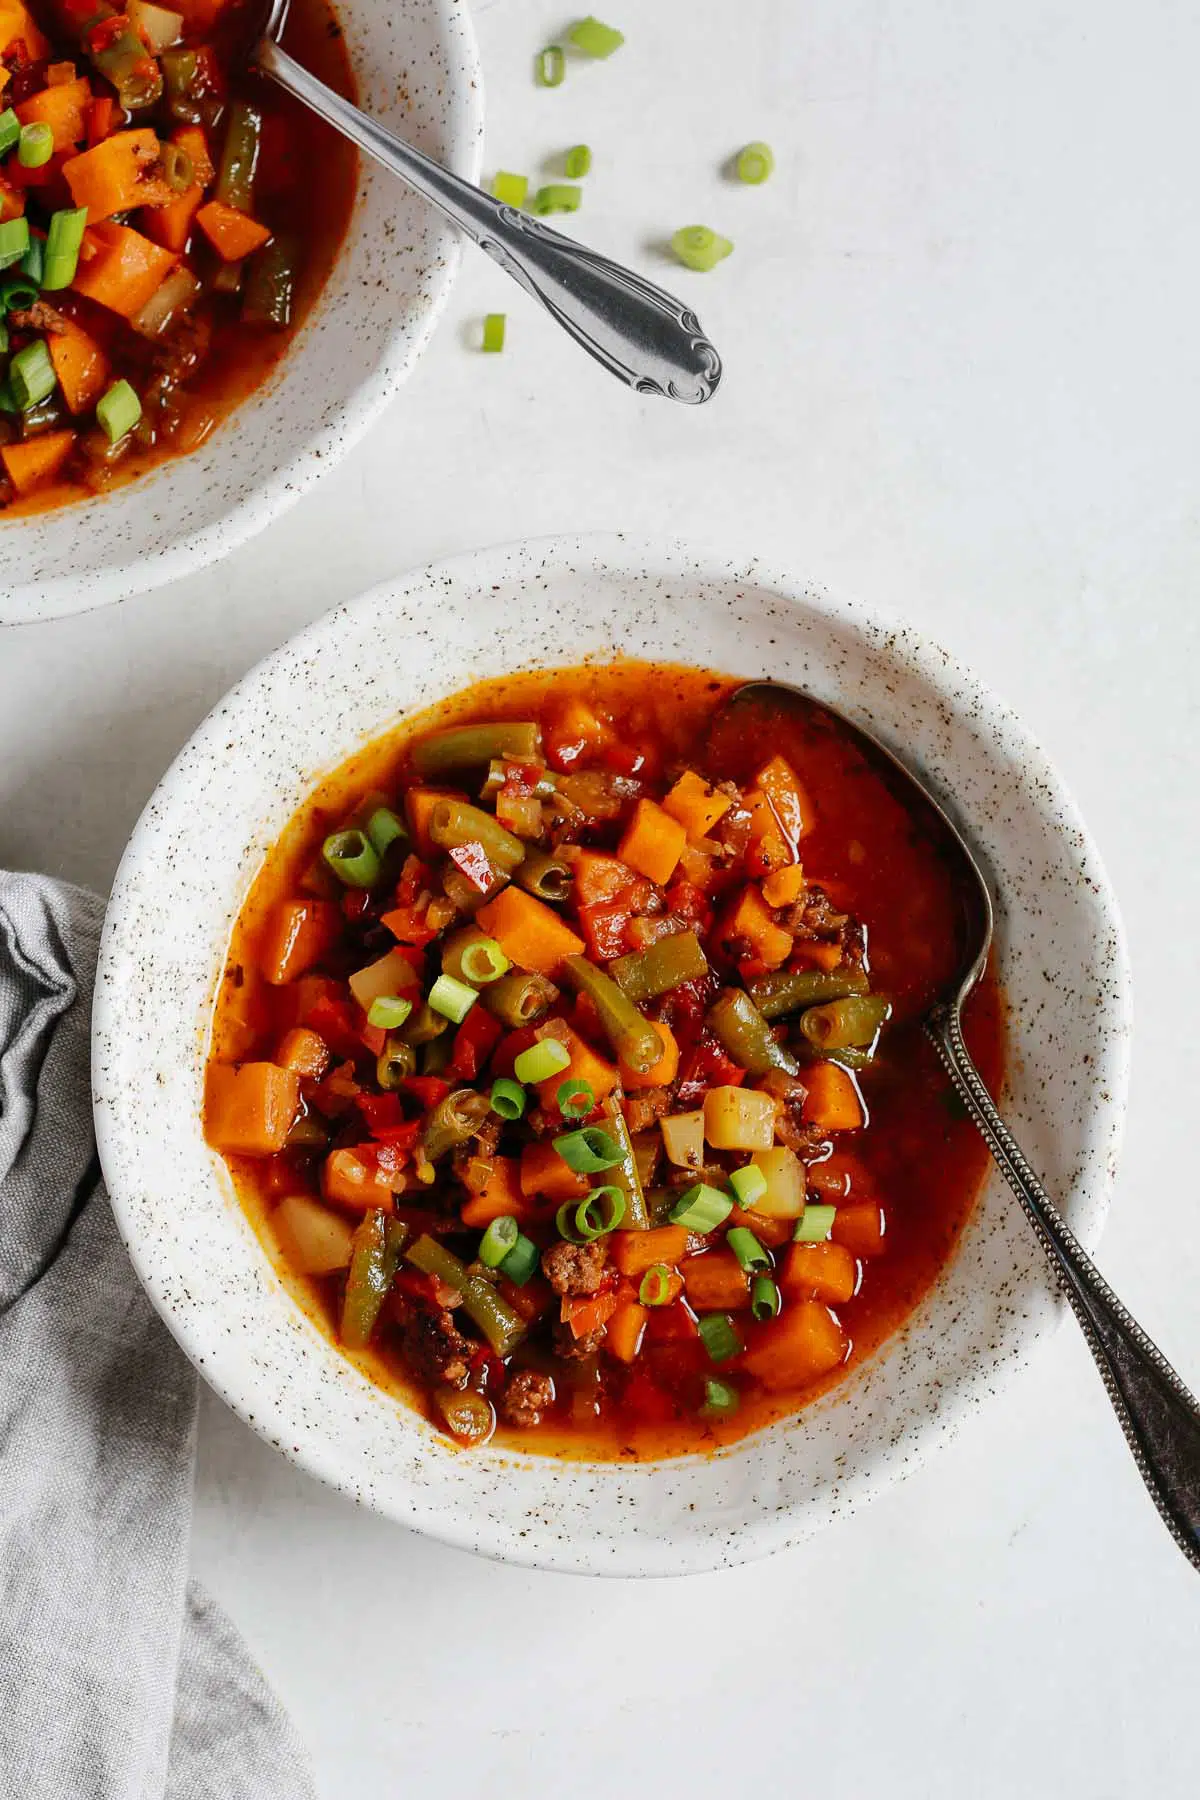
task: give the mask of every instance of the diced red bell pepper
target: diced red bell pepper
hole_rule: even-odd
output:
[[[382,923],[402,945],[424,948],[437,936],[437,931],[427,924],[425,909],[408,905],[404,905],[382,914]]]
[[[481,894],[487,894],[494,882],[492,867],[482,843],[473,841],[450,849],[448,855],[450,860],[475,890]]]
[[[398,1177],[408,1159],[408,1152],[406,1148],[390,1142],[379,1142],[368,1146],[360,1146],[360,1154],[367,1150],[373,1158],[382,1177]]]
[[[503,1034],[503,1028],[499,1021],[480,1004],[476,1003],[467,1014],[456,1035],[449,1069],[465,1080],[475,1079]]]
[[[591,1296],[563,1296],[561,1307],[562,1322],[568,1326],[574,1339],[583,1337],[605,1325],[619,1303],[618,1291],[614,1288]]]
[[[361,1054],[362,1046],[353,1008],[349,1000],[332,998],[322,994],[309,1010],[304,1022],[319,1034],[338,1056],[352,1060]]]
[[[358,889],[346,889],[342,896],[341,904],[344,917],[354,923],[364,917],[370,905],[370,898],[365,891]]]
[[[366,1049],[373,1055],[377,1057],[382,1054],[386,1044],[387,1034],[383,1028],[371,1025],[364,1019],[359,1028],[359,1036]]]
[[[537,1030],[533,1027],[521,1027],[507,1033],[494,1050],[490,1060],[493,1077],[513,1077],[516,1056],[537,1042]]]
[[[712,910],[702,889],[681,877],[673,881],[666,891],[667,904],[671,914],[685,923],[694,927],[701,933],[708,929],[712,918]]]
[[[758,958],[742,958],[737,965],[739,976],[743,983],[747,985],[751,982],[759,979],[769,972],[768,965]]]
[[[111,132],[116,104],[111,96],[102,96],[91,100],[86,111],[86,127],[87,143],[89,147],[94,147],[105,139]],[[94,0],[84,0],[84,4],[90,8],[94,5]]]
[[[434,886],[432,870],[414,855],[409,855],[402,866],[400,878],[395,893],[395,901],[397,906],[413,905],[422,891],[429,890]]]
[[[589,955],[596,960],[607,962],[625,954],[629,948],[627,934],[630,918],[629,908],[620,900],[608,903],[577,907],[577,918],[587,944]]]
[[[649,759],[646,753],[629,744],[617,742],[608,746],[602,753],[600,759],[602,766],[613,772],[627,777],[646,776],[648,772]]]
[[[356,1105],[373,1136],[381,1129],[401,1124],[406,1120],[401,1099],[398,1093],[371,1094],[363,1092],[356,1097]]]
[[[504,779],[502,791],[510,798],[527,798],[533,796],[544,772],[541,766],[536,764],[504,763]]]
[[[415,1098],[424,1110],[429,1110],[438,1104],[451,1090],[451,1084],[437,1076],[426,1075],[422,1076],[414,1075],[405,1078],[402,1083],[403,1092]]]
[[[705,1031],[690,1052],[679,1077],[675,1097],[680,1106],[693,1105],[700,1101],[709,1086],[740,1086],[745,1078],[745,1072],[726,1055],[714,1038]]]

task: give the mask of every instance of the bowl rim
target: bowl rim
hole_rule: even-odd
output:
[[[1090,1114],[1098,1145],[1092,1157],[1098,1172],[1086,1207],[1071,1223],[1084,1249],[1093,1250],[1108,1212],[1127,1106],[1132,1016],[1132,976],[1123,920],[1106,869],[1068,788],[1017,715],[966,667],[925,634],[896,617],[759,562],[672,539],[657,542],[618,532],[545,537],[460,554],[377,584],[352,601],[336,606],[256,663],[202,721],[156,786],[121,858],[105,918],[93,1010],[92,1075],[96,1140],[118,1230],[151,1301],[194,1365],[243,1422],[305,1471],[360,1502],[363,1492],[330,1445],[293,1445],[283,1410],[272,1411],[249,1371],[232,1355],[218,1368],[175,1309],[151,1254],[151,1238],[140,1239],[114,1144],[123,1077],[113,1027],[120,1024],[115,981],[101,979],[121,944],[130,881],[140,864],[156,857],[158,801],[168,802],[180,762],[207,749],[218,756],[228,734],[227,708],[252,696],[279,660],[335,642],[344,621],[369,615],[404,592],[462,585],[477,588],[490,584],[498,567],[520,558],[541,576],[591,563],[610,577],[680,575],[698,582],[751,583],[790,605],[806,604],[857,636],[902,634],[919,674],[934,690],[964,700],[1015,732],[1052,792],[1062,823],[1087,859],[1092,902],[1113,943],[1110,996],[1105,1010],[1113,1029]],[[806,1507],[798,1499],[768,1513],[740,1518],[735,1547],[700,1536],[657,1545],[643,1540],[623,1553],[568,1541],[549,1524],[543,1534],[502,1531],[491,1518],[466,1517],[432,1490],[409,1484],[404,1510],[384,1501],[371,1502],[383,1515],[458,1548],[526,1566],[614,1576],[684,1574],[755,1560],[805,1539],[835,1515],[850,1514],[923,1463],[934,1448],[953,1439],[978,1400],[1004,1387],[1065,1318],[1066,1304],[1056,1292],[1046,1321],[1030,1317],[1003,1355],[977,1361],[948,1387],[936,1419],[915,1420],[905,1436],[903,1453],[882,1453],[846,1482],[833,1509]],[[591,1472],[607,1465],[513,1456],[511,1462]],[[751,1454],[761,1430],[726,1448],[724,1455]],[[366,1379],[329,1345],[331,1355],[365,1385]],[[815,1405],[837,1404],[841,1384]],[[639,1468],[671,1468],[673,1461]]]
[[[432,222],[436,235],[426,279],[429,302],[414,321],[402,316],[387,339],[379,361],[338,412],[338,430],[332,444],[327,426],[312,433],[287,463],[202,528],[186,534],[163,551],[29,584],[15,584],[0,599],[0,627],[28,625],[91,612],[174,582],[223,560],[288,510],[359,443],[399,391],[423,355],[446,308],[458,274],[464,246],[462,233],[436,213]],[[478,42],[467,0],[434,0],[463,75],[447,88],[448,168],[477,185],[481,178],[484,148],[484,85]],[[297,335],[307,334],[318,320],[324,296],[319,294]],[[11,522],[15,531],[25,524],[36,525],[44,515],[34,513]],[[235,415],[256,403],[257,389],[234,408]],[[354,232],[359,205],[358,196],[346,231]]]

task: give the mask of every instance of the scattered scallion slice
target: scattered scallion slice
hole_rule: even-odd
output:
[[[45,239],[35,235],[31,235],[29,247],[19,264],[20,272],[39,288],[43,285],[45,258]]]
[[[695,1233],[704,1234],[716,1229],[732,1212],[732,1201],[718,1190],[704,1183],[698,1183],[684,1191],[669,1213],[670,1220]]]
[[[587,144],[579,144],[568,149],[564,158],[564,171],[569,181],[580,180],[589,174],[592,163],[592,151]]]
[[[489,353],[499,353],[503,351],[506,332],[506,314],[487,314],[483,321],[482,340],[482,349]]]
[[[568,38],[572,46],[584,54],[594,58],[607,58],[623,45],[625,40],[622,32],[598,20],[593,16],[588,16],[574,25],[568,33]]]
[[[585,1080],[570,1080],[561,1084],[556,1093],[556,1102],[559,1110],[565,1118],[585,1118],[593,1111],[596,1103],[592,1086]]]
[[[562,1042],[555,1038],[544,1038],[520,1053],[514,1060],[514,1073],[518,1081],[529,1084],[535,1084],[548,1079],[567,1068],[571,1060],[570,1053]]]
[[[39,338],[12,356],[8,368],[8,378],[14,398],[20,411],[26,412],[53,393],[57,380],[45,341]]]
[[[703,1417],[714,1418],[727,1418],[737,1412],[740,1402],[738,1390],[731,1383],[711,1378],[705,1382],[705,1401],[700,1410]]]
[[[51,216],[44,248],[44,266],[40,285],[47,290],[57,290],[68,287],[75,276],[87,218],[87,207],[56,210]]]
[[[597,1173],[613,1167],[622,1162],[622,1149],[618,1142],[602,1127],[592,1126],[558,1136],[553,1141],[553,1147],[570,1169],[577,1173]]]
[[[773,172],[775,161],[771,147],[764,142],[758,141],[745,145],[736,158],[736,170],[739,180],[748,184],[757,185],[766,181]]]
[[[676,230],[671,239],[672,249],[680,262],[690,269],[701,272],[708,272],[733,251],[733,243],[706,226],[694,225]]]
[[[405,824],[393,810],[387,807],[378,807],[371,814],[366,825],[366,833],[377,855],[382,859],[394,843],[407,841],[409,835]]]
[[[0,277],[0,308],[5,314],[26,309],[34,304],[39,296],[39,290],[36,284],[23,274],[15,273]]]
[[[793,1234],[793,1240],[797,1242],[820,1242],[829,1238],[836,1215],[836,1207],[829,1204],[810,1204],[806,1205],[803,1213],[797,1222]]]
[[[724,1313],[711,1313],[699,1317],[697,1329],[712,1363],[721,1363],[740,1353],[743,1346],[731,1317]]]
[[[461,1024],[478,999],[477,990],[454,977],[443,973],[435,981],[428,995],[428,1004],[433,1011],[455,1023]]]
[[[399,1029],[407,1020],[412,1013],[413,1007],[411,1000],[398,996],[379,996],[370,1005],[367,1016],[369,1025],[387,1030]]]
[[[356,827],[331,834],[324,842],[322,848],[322,857],[330,869],[344,885],[361,889],[370,888],[380,875],[380,860],[378,854],[365,833]]]
[[[535,62],[535,80],[538,85],[548,88],[554,88],[562,84],[565,74],[565,54],[560,46],[551,45],[539,52]]]
[[[524,206],[527,197],[529,184],[527,176],[506,171],[498,171],[493,178],[492,191],[495,198],[504,204],[519,208]]]
[[[7,154],[19,141],[21,132],[20,122],[14,110],[9,107],[0,112],[0,156]]]
[[[582,190],[578,186],[566,183],[550,183],[538,189],[532,203],[532,211],[540,216],[556,213],[567,213],[579,210],[582,199]]]
[[[756,1321],[764,1322],[777,1316],[780,1311],[782,1302],[779,1289],[774,1280],[767,1276],[757,1276],[751,1286],[751,1312]]]
[[[490,938],[481,938],[465,944],[460,954],[460,964],[463,975],[475,986],[486,985],[500,978],[511,968],[510,962],[497,941]]]
[[[525,1091],[519,1082],[507,1077],[501,1077],[494,1082],[491,1090],[490,1099],[491,1110],[504,1120],[513,1121],[520,1119],[525,1112],[527,1100]]]
[[[0,270],[18,263],[28,250],[30,239],[28,221],[22,216],[0,222]]]
[[[122,378],[111,384],[96,406],[96,416],[111,445],[117,443],[131,431],[141,418],[142,410],[140,399],[130,383]]]
[[[673,1284],[670,1271],[665,1264],[657,1263],[647,1269],[642,1278],[639,1288],[639,1300],[644,1306],[656,1307],[667,1304],[672,1297]]]
[[[746,1209],[752,1208],[767,1191],[767,1180],[762,1170],[756,1164],[749,1164],[732,1172],[729,1177],[729,1183],[740,1207]]]
[[[594,1187],[581,1202],[567,1201],[560,1207],[556,1216],[556,1223],[561,1235],[575,1242],[589,1242],[616,1229],[625,1217],[626,1197],[622,1189],[614,1185]]]
[[[44,166],[50,159],[55,148],[52,127],[43,120],[21,125],[17,151],[18,164],[25,168],[36,168]]]
[[[491,1221],[483,1235],[478,1248],[479,1260],[488,1268],[499,1268],[517,1245],[520,1235],[517,1219],[511,1215],[503,1215]]]
[[[536,1271],[540,1261],[540,1253],[535,1243],[523,1234],[518,1234],[516,1242],[500,1264],[500,1272],[518,1286],[524,1286]]]
[[[742,1225],[730,1229],[726,1235],[726,1244],[736,1257],[741,1269],[750,1272],[771,1270],[771,1259],[763,1246],[750,1230]]]

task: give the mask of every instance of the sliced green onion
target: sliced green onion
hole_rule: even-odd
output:
[[[730,1315],[723,1313],[711,1313],[699,1317],[698,1330],[712,1363],[721,1363],[740,1353],[743,1346]]]
[[[14,110],[10,107],[0,112],[0,156],[4,155],[19,142],[21,131],[20,122]]]
[[[9,348],[9,334],[7,324],[4,318],[0,315],[0,354],[7,352]]]
[[[480,938],[467,943],[461,951],[459,959],[463,975],[475,986],[486,985],[498,979],[508,972],[512,965],[497,941],[489,938]]]
[[[771,148],[765,142],[757,141],[746,145],[739,153],[736,160],[736,171],[739,179],[745,183],[755,185],[765,182],[774,171],[775,161]]]
[[[579,144],[568,149],[564,158],[564,171],[569,180],[575,181],[587,176],[590,171],[592,163],[592,151],[587,144]]]
[[[729,1177],[729,1183],[740,1207],[744,1209],[751,1208],[767,1191],[767,1180],[762,1170],[756,1164],[749,1164],[732,1172]]]
[[[606,1185],[593,1188],[575,1210],[575,1225],[580,1236],[586,1241],[591,1241],[616,1229],[623,1220],[626,1210],[626,1196],[622,1189],[614,1185]]]
[[[574,1172],[592,1174],[611,1168],[622,1161],[622,1149],[616,1140],[605,1130],[597,1125],[555,1137],[553,1146],[563,1160]]]
[[[7,375],[0,380],[0,413],[12,415],[19,411]]]
[[[751,1288],[751,1310],[755,1321],[764,1322],[777,1316],[780,1311],[782,1302],[779,1289],[774,1280],[767,1276],[757,1276],[753,1282]]]
[[[592,1086],[585,1080],[570,1080],[561,1084],[556,1093],[556,1102],[559,1110],[565,1118],[585,1118],[594,1110],[596,1103]]]
[[[557,1038],[545,1038],[518,1054],[514,1060],[514,1074],[521,1083],[536,1084],[552,1077],[569,1066],[571,1058],[566,1046]]]
[[[45,257],[44,248],[45,240],[35,235],[31,235],[29,247],[19,264],[20,272],[39,288],[43,285],[44,265]]]
[[[582,53],[594,58],[607,58],[624,44],[624,35],[618,30],[599,21],[593,16],[588,16],[574,25],[568,34],[569,42]]]
[[[836,1207],[828,1204],[806,1204],[804,1211],[794,1228],[793,1241],[802,1242],[820,1242],[829,1238],[836,1215]]]
[[[731,1383],[709,1378],[705,1384],[705,1402],[701,1409],[701,1416],[712,1418],[726,1418],[737,1412],[740,1402],[738,1390]]]
[[[436,979],[427,997],[429,1006],[437,1013],[455,1023],[461,1024],[478,999],[477,990],[454,977],[444,973]]]
[[[673,1286],[671,1272],[665,1264],[657,1263],[646,1269],[639,1287],[639,1301],[646,1306],[655,1307],[667,1304],[671,1299]]]
[[[87,216],[87,207],[57,210],[51,216],[45,246],[42,286],[49,291],[67,287],[75,277]]]
[[[115,444],[125,437],[139,421],[142,415],[142,409],[139,397],[129,382],[122,378],[111,384],[96,406],[96,417],[111,444]]]
[[[8,369],[8,377],[13,395],[20,411],[26,412],[50,395],[56,386],[57,378],[44,340],[39,338],[11,357]]]
[[[582,1241],[575,1223],[575,1214],[579,1203],[572,1199],[561,1204],[557,1210],[555,1217],[556,1228],[562,1238],[577,1243]]]
[[[480,1242],[478,1250],[479,1259],[487,1268],[498,1268],[517,1245],[520,1235],[517,1219],[511,1215],[503,1215],[491,1221]]]
[[[413,1009],[412,1000],[398,996],[379,996],[370,1005],[367,1016],[369,1025],[387,1030],[399,1029],[408,1019]]]
[[[30,239],[28,223],[24,216],[0,222],[0,269],[7,268],[18,262],[28,251]]]
[[[357,828],[351,828],[333,834],[324,841],[321,854],[327,865],[344,885],[361,889],[369,888],[380,876],[380,858],[366,834]]]
[[[695,225],[682,228],[674,233],[671,240],[672,249],[681,263],[693,270],[705,272],[710,270],[731,253],[734,247],[731,241],[705,226]]]
[[[53,131],[50,125],[42,121],[21,125],[17,153],[19,165],[26,168],[37,168],[45,165],[53,155],[54,147]]]
[[[552,213],[564,212],[573,212],[580,209],[583,191],[577,186],[565,183],[550,183],[538,189],[532,203],[532,209],[535,214],[542,216]]]
[[[565,54],[561,47],[553,45],[547,47],[540,52],[535,60],[535,80],[538,85],[548,88],[554,88],[562,84],[565,74]]]
[[[493,178],[492,191],[495,198],[504,204],[519,208],[524,205],[528,192],[529,182],[527,176],[506,171],[498,171]]]
[[[732,1202],[727,1195],[704,1183],[697,1183],[685,1191],[670,1211],[669,1217],[672,1222],[683,1225],[690,1231],[700,1234],[711,1232],[727,1218],[732,1210]]]
[[[39,296],[39,290],[36,284],[23,274],[11,274],[0,278],[0,309],[7,313],[26,309],[34,304]]]
[[[504,347],[506,327],[506,314],[489,314],[484,317],[482,336],[482,350],[489,353],[501,353]]]
[[[536,1271],[540,1261],[540,1253],[536,1244],[523,1234],[518,1233],[517,1240],[499,1265],[501,1273],[518,1286],[524,1286]]]
[[[394,811],[386,807],[378,807],[371,814],[366,824],[366,834],[378,857],[382,859],[394,844],[408,839],[407,827]]]
[[[743,1226],[730,1228],[726,1235],[726,1243],[735,1255],[742,1269],[751,1272],[758,1270],[769,1271],[772,1265],[768,1254],[760,1242],[749,1229]]]
[[[522,1117],[526,1109],[527,1097],[524,1089],[519,1082],[503,1076],[493,1083],[490,1096],[491,1110],[504,1120],[515,1121]]]

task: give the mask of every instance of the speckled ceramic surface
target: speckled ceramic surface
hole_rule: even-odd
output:
[[[456,1544],[522,1562],[601,1573],[673,1573],[733,1563],[792,1543],[905,1473],[977,1408],[1061,1315],[1039,1252],[1002,1180],[993,1177],[944,1277],[902,1332],[823,1401],[715,1456],[633,1466],[572,1464],[486,1451],[462,1453],[346,1364],[286,1295],[236,1202],[223,1164],[202,1142],[199,1113],[211,1005],[231,925],[266,850],[315,781],[408,709],[427,705],[472,677],[620,652],[790,680],[848,711],[917,765],[956,803],[996,878],[1000,967],[1013,1015],[1006,1115],[1084,1244],[1095,1243],[1108,1201],[1125,1102],[1130,1016],[1129,977],[1116,906],[1094,849],[1062,783],[1017,721],[964,670],[914,632],[763,569],[607,537],[527,545],[458,560],[381,588],[319,622],[253,671],[207,719],[157,788],[122,861],[104,930],[94,1022],[94,1076],[99,1146],[118,1221],[140,1273],[168,1324],[213,1386],[274,1445],[366,1505]]]
[[[110,494],[25,519],[0,520],[0,623],[16,623],[85,611],[161,584],[225,555],[293,502],[359,438],[410,372],[447,300],[460,257],[460,235],[400,182],[363,158],[355,207],[344,248],[316,305],[273,377],[227,417],[205,446]],[[365,109],[465,176],[478,181],[482,154],[483,106],[480,68],[465,0],[399,0],[385,5],[341,0],[337,8]]]

